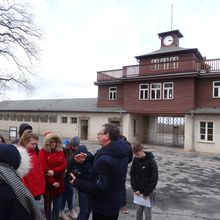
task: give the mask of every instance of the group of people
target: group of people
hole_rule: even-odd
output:
[[[69,219],[88,220],[91,214],[93,220],[117,220],[125,199],[126,190],[125,186],[128,164],[132,161],[130,173],[131,181],[131,186],[135,195],[144,198],[149,198],[152,203],[153,193],[158,181],[158,170],[156,162],[152,153],[144,151],[144,147],[140,142],[132,146],[120,132],[119,128],[115,124],[107,123],[102,126],[97,134],[98,141],[102,147],[93,155],[86,146],[80,144],[80,138],[75,135],[64,147],[64,142],[59,134],[52,132],[46,132],[43,139],[42,146],[38,147],[38,136],[32,132],[32,127],[28,124],[21,124],[19,131],[20,138],[12,144],[7,144],[2,141],[0,143],[0,193],[4,195],[0,199],[0,215],[2,220],[21,219],[26,220],[58,220],[58,218],[65,220]],[[151,206],[146,207],[144,204],[136,204],[137,208],[136,217],[137,220],[142,220],[145,212],[145,220],[151,220]],[[73,201],[75,190],[77,190],[79,210],[78,215],[75,213]],[[44,210],[40,209],[42,199],[44,202]],[[66,202],[68,207],[69,211],[65,212]],[[0,136],[1,141],[5,138]]]

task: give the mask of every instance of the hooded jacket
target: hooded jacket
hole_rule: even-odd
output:
[[[128,164],[129,159],[128,159],[131,149],[128,144],[128,143],[120,139],[116,141],[113,141],[96,152],[93,163],[91,171],[91,182],[84,181],[77,178],[74,180],[73,185],[80,190],[91,194],[91,201],[92,211],[95,212],[106,215],[116,215],[118,214],[123,202],[123,191],[125,183]]]
[[[67,164],[62,148],[62,138],[57,134],[53,133],[49,133],[45,137],[44,136],[42,149],[40,150],[39,157],[40,162],[43,169],[46,180],[46,190],[45,194],[52,196],[55,196],[63,193],[64,191],[64,179],[65,171]],[[55,149],[51,151],[50,144],[50,143],[53,138],[57,141],[57,145]],[[52,176],[48,176],[47,174],[49,170],[53,170],[54,171],[54,175]],[[57,188],[54,187],[52,183],[59,182],[60,186]]]
[[[45,191],[45,179],[43,169],[41,165],[39,160],[39,156],[36,151],[35,149],[31,150],[28,150],[28,154],[30,155],[31,159],[30,158],[31,168],[27,175],[25,175],[22,179],[22,181],[26,187],[27,187],[34,197],[41,195],[43,195]],[[19,147],[17,148],[21,148],[23,147]]]
[[[27,189],[22,183],[20,177],[21,178],[29,172],[30,166],[30,157],[25,149],[17,149],[14,145],[8,144],[0,144],[0,205],[0,220],[32,220],[36,219],[40,220],[39,209],[38,211],[37,205],[33,197]]]
[[[130,176],[131,186],[134,192],[138,191],[145,196],[149,196],[153,191],[156,187],[158,180],[158,168],[156,162],[152,153],[150,152],[145,152],[145,157],[140,159],[135,157],[134,158],[132,162],[130,173]]]

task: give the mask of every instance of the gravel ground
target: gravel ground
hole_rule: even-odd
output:
[[[196,220],[220,220],[220,155],[194,152],[187,152],[180,148],[160,146],[146,145],[145,146],[147,150],[152,151],[158,164],[159,172],[159,180],[156,191],[156,200],[152,209],[152,214],[153,220]],[[127,205],[129,209],[129,213],[127,214],[120,213],[120,220],[125,220],[135,219],[135,206],[133,203],[132,191],[130,185],[130,179],[129,175],[130,165],[129,166],[126,185],[127,187]],[[90,151],[95,152],[98,147],[98,143],[84,142]]]

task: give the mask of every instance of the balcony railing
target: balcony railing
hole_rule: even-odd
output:
[[[154,63],[148,64],[144,64],[128,66],[124,66],[123,69],[112,70],[106,71],[101,71],[97,72],[97,81],[110,81],[122,78],[134,77],[143,76],[151,76],[161,74],[182,73],[196,72],[199,73],[207,73],[220,72],[220,59],[213,59],[202,61],[200,61],[193,59],[189,60],[178,60],[166,62]]]

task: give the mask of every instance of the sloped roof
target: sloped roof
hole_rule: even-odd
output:
[[[97,98],[75,98],[73,99],[53,99],[31,100],[24,100],[4,101],[0,102],[0,111],[18,111],[39,112],[127,112],[122,108],[116,108],[118,107],[110,108],[98,108],[97,105]]]
[[[142,55],[141,55],[134,57],[138,59],[140,58],[147,57],[151,57],[157,55],[168,53],[172,53],[185,52],[194,52],[198,57],[202,59],[203,58],[201,54],[197,48],[191,48],[189,49],[175,46],[172,46],[168,47],[162,47],[159,49],[155,51]]]
[[[195,114],[202,115],[200,114],[209,115],[216,115],[214,114],[219,115],[220,113],[220,108],[197,108],[192,110],[191,110],[186,113],[189,114]]]

